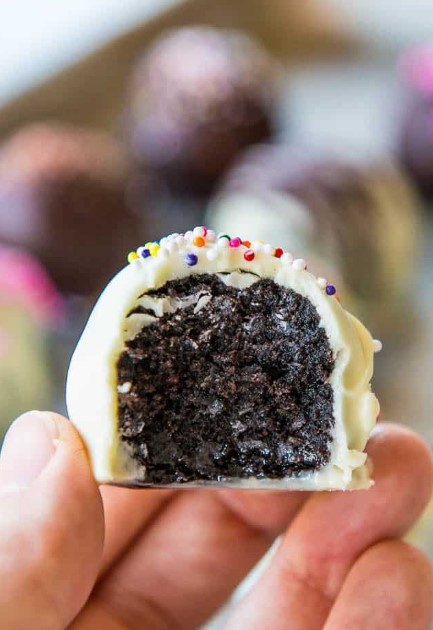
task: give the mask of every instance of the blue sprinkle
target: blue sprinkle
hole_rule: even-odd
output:
[[[185,261],[188,266],[193,266],[197,264],[198,260],[198,258],[196,254],[190,253],[185,256]]]
[[[146,249],[146,248],[142,250],[140,255],[141,255],[142,258],[146,258],[150,256],[151,255],[149,249]]]
[[[335,294],[336,292],[336,290],[335,286],[331,285],[329,285],[326,287],[326,291],[327,295],[331,296]]]

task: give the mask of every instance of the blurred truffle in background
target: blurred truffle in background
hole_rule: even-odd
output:
[[[400,61],[400,68],[403,81],[409,89],[409,103],[405,112],[400,132],[399,145],[399,152],[403,164],[423,195],[429,198],[433,198],[433,43],[408,50],[402,57]]]
[[[0,149],[0,243],[20,247],[31,253],[41,262],[61,291],[66,293],[89,294],[100,289],[103,285],[124,262],[126,250],[136,245],[138,221],[126,206],[126,160],[116,141],[103,132],[75,128],[63,125],[45,123],[24,127],[7,140]]]
[[[247,146],[269,139],[272,135],[274,124],[273,118],[277,92],[278,65],[257,42],[241,32],[199,26],[182,28],[167,32],[156,41],[138,62],[133,73],[123,122],[124,130],[132,157],[142,178],[141,186],[145,188],[166,188],[176,194],[207,195],[238,153]]]
[[[0,442],[3,433],[10,421],[20,413],[33,408],[48,408],[52,403],[53,386],[51,381],[52,373],[49,367],[48,343],[50,332],[61,323],[64,315],[64,305],[53,284],[39,263],[23,252],[10,248],[0,247]]]
[[[217,230],[228,230],[237,234],[249,233],[252,237],[274,242],[277,234],[279,238],[277,245],[307,259],[318,259],[337,270],[348,292],[345,298],[351,299],[350,307],[362,315],[373,329],[385,337],[389,337],[391,316],[401,316],[400,309],[415,262],[419,228],[419,220],[416,196],[402,174],[390,163],[367,162],[280,145],[265,145],[249,149],[233,167],[222,184],[219,193],[209,207],[207,215],[207,225]]]

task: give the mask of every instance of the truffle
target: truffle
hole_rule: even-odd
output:
[[[419,228],[419,213],[416,196],[403,174],[393,165],[377,160],[356,160],[334,155],[280,145],[264,145],[247,150],[227,175],[220,188],[220,192],[209,206],[206,220],[212,228],[222,229],[223,225],[236,232],[249,230],[253,237],[263,233],[266,239],[278,233],[281,245],[297,253],[302,252],[310,258],[318,258],[337,270],[356,310],[372,325],[387,328],[390,316],[400,308],[416,258]],[[404,265],[396,263],[404,260]]]
[[[399,155],[403,164],[423,195],[430,199],[433,198],[433,45],[410,49],[402,58],[400,64],[402,77],[410,91],[408,101],[399,132]]]
[[[252,242],[198,227],[181,235],[173,234],[156,243],[148,243],[128,256],[130,264],[113,279],[99,299],[73,355],[67,379],[67,404],[70,417],[87,444],[96,478],[101,482],[140,486],[168,487],[224,486],[245,488],[350,489],[369,487],[370,483],[363,450],[378,413],[378,403],[370,388],[374,351],[379,347],[362,324],[341,307],[335,286],[307,272],[305,261],[264,243]]]
[[[138,224],[137,220],[126,207],[125,195],[126,177],[125,159],[115,141],[105,133],[52,124],[35,124],[16,132],[0,149],[0,242],[25,249],[39,259],[62,291],[81,294],[88,294],[98,290],[121,265],[124,251],[136,237]]]
[[[0,441],[4,430],[17,415],[33,408],[46,408],[51,405],[53,393],[47,348],[48,335],[62,320],[64,313],[64,306],[61,298],[48,277],[37,261],[23,252],[11,248],[0,247]]]
[[[276,64],[260,46],[246,35],[236,31],[220,30],[209,27],[188,27],[170,31],[162,36],[144,55],[137,64],[130,84],[127,110],[124,117],[125,131],[131,154],[141,176],[149,185],[165,187],[177,193],[207,194],[236,155],[246,146],[268,139],[273,131],[273,112],[276,96]]]

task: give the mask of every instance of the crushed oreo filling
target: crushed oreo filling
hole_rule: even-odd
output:
[[[157,318],[152,308],[139,306],[128,316],[146,315],[148,321],[127,344],[117,364],[119,425],[121,440],[127,443],[134,458],[146,470],[141,483],[164,484],[207,480],[220,481],[230,478],[280,478],[318,470],[329,462],[333,423],[333,393],[329,378],[334,366],[334,357],[315,308],[307,298],[268,279],[259,279],[247,288],[240,289],[228,286],[216,275],[202,274],[171,281],[145,296],[162,300],[171,306]]]

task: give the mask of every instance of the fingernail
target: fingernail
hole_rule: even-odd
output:
[[[32,411],[21,416],[12,424],[6,435],[0,457],[0,491],[27,488],[41,473],[52,457],[55,451],[55,441],[58,437],[57,427],[50,414],[37,411]]]

